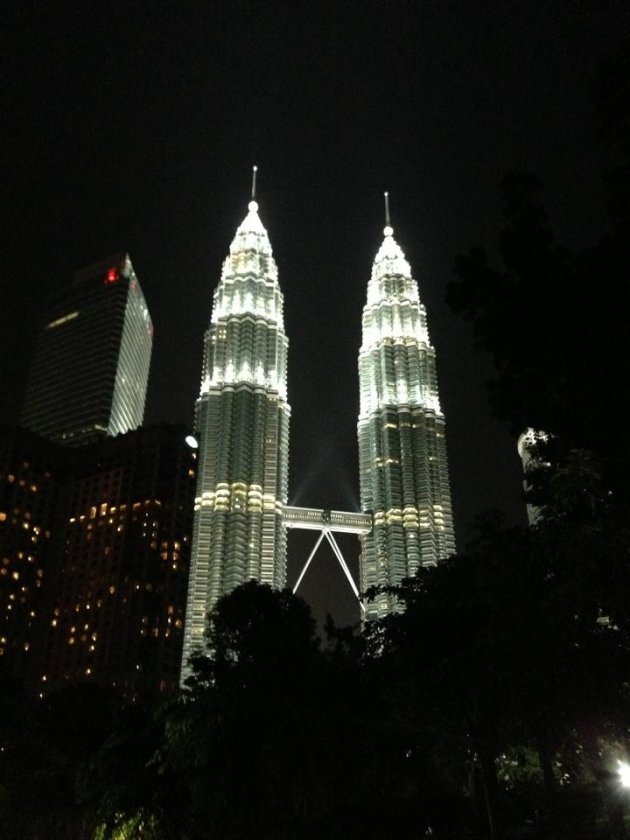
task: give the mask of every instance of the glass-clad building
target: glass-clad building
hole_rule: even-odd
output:
[[[137,428],[143,420],[153,336],[152,323],[141,288],[128,254],[120,253],[75,273],[72,285],[61,290],[51,299],[39,324],[35,351],[29,374],[21,418],[22,425],[48,439],[68,445],[80,445]]]
[[[252,578],[280,589],[286,583],[286,531],[282,516],[288,489],[288,441],[290,408],[287,401],[287,359],[288,343],[283,320],[283,297],[268,235],[258,215],[258,204],[251,200],[246,217],[237,230],[214,295],[210,327],[206,334],[201,390],[196,409],[196,427],[199,443],[198,476],[184,645],[182,679],[187,676],[189,655],[202,645],[207,613],[220,597]]]
[[[393,229],[388,225],[384,231],[384,239],[374,261],[362,320],[362,344],[359,355],[360,407],[358,426],[361,502],[362,510],[373,514],[373,532],[361,537],[360,580],[362,592],[372,587],[394,585],[416,572],[420,565],[434,564],[455,551],[455,545],[445,437],[445,421],[439,402],[434,348],[430,344],[425,306],[420,302],[418,287],[405,256],[393,236]],[[366,604],[366,619],[378,618],[398,608],[398,601],[392,595],[380,594],[376,600]]]

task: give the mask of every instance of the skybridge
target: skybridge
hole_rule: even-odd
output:
[[[361,535],[366,535],[371,532],[373,524],[372,514],[368,513],[346,512],[324,509],[290,506],[285,506],[283,510],[283,520],[286,527],[292,529],[302,529],[320,531],[319,536],[305,564],[293,589],[294,595],[297,591],[301,582],[324,538],[328,541],[364,613],[365,611],[358,589],[333,533],[341,533]]]

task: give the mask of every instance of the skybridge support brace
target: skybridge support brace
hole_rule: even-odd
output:
[[[365,534],[370,532],[372,528],[372,519],[371,514],[334,511],[286,506],[284,510],[283,520],[287,528],[296,528],[321,531],[319,536],[303,568],[293,589],[295,595],[312,561],[324,538],[327,539],[360,605],[363,614],[366,608],[361,599],[360,594],[343,554],[334,536],[335,531],[343,533]]]

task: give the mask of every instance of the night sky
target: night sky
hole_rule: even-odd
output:
[[[57,285],[67,285],[74,270],[122,249],[129,251],[153,319],[155,332],[146,421],[190,421],[200,382],[203,334],[210,317],[212,294],[233,234],[246,212],[253,163],[259,166],[258,199],[279,269],[289,341],[289,400],[292,407],[290,502],[345,510],[358,508],[356,433],[361,316],[371,264],[383,236],[383,191],[389,189],[394,230],[418,280],[437,354],[441,401],[445,416],[457,534],[461,545],[473,516],[487,508],[503,508],[511,522],[522,521],[519,466],[513,437],[489,415],[484,385],[491,369],[473,347],[470,328],[451,313],[443,299],[456,255],[478,242],[494,248],[500,220],[499,183],[506,172],[529,169],[543,181],[551,223],[567,246],[582,248],[596,240],[604,224],[600,150],[594,141],[592,95],[600,63],[616,51],[630,27],[628,2],[492,2],[410,1],[262,2],[47,4],[10,2],[4,21],[4,264],[0,318],[0,421],[15,424],[40,301]],[[341,623],[354,620],[359,611],[328,547],[322,549],[301,590],[320,618],[328,608]],[[293,582],[316,535],[290,537],[289,581]],[[343,544],[355,559],[359,548],[352,538]]]

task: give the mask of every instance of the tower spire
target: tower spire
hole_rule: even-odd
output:
[[[393,229],[391,226],[390,214],[389,201],[389,192],[385,190],[384,194],[385,212],[385,220],[386,224],[383,232],[385,236],[393,236]]]
[[[256,200],[256,185],[257,173],[258,169],[257,165],[253,165],[252,170],[252,178],[251,195],[251,199],[248,205],[248,210],[254,212],[258,210],[258,204]]]
[[[251,199],[252,201],[256,200],[256,185],[257,173],[258,169],[257,165],[253,165],[252,170],[252,176]]]

